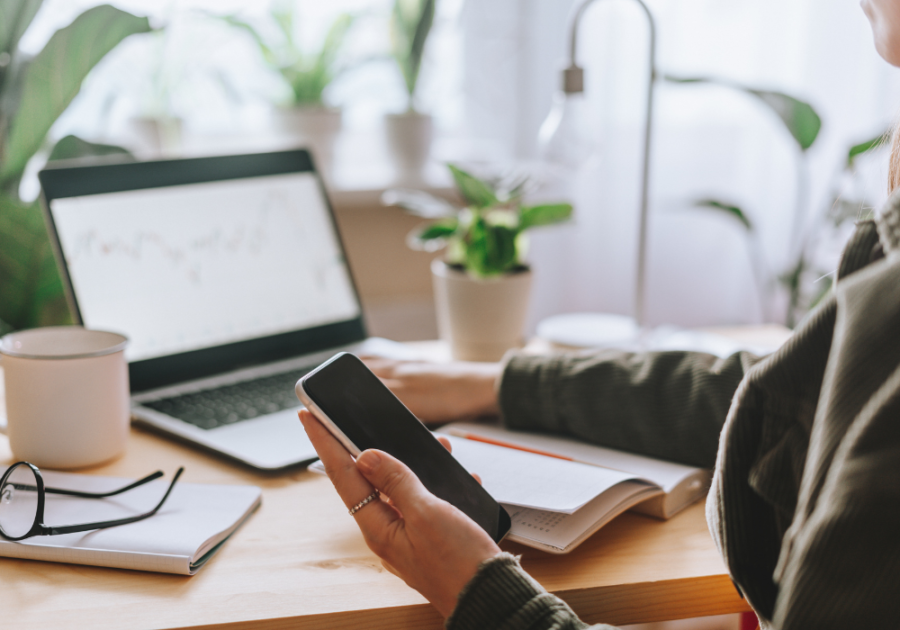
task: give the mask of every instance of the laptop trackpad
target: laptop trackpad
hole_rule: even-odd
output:
[[[317,455],[297,416],[298,409],[281,411],[254,419],[236,423],[207,431],[205,437],[219,447],[225,452],[260,468],[279,468],[303,461],[315,459]]]

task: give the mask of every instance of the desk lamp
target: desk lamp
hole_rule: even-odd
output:
[[[538,336],[569,345],[611,345],[637,341],[645,321],[645,295],[649,173],[655,80],[657,75],[655,62],[656,46],[656,26],[651,12],[643,0],[634,0],[641,8],[649,26],[649,61],[643,141],[643,151],[637,261],[633,319],[620,316],[597,314],[570,314],[554,316],[543,320],[538,326]],[[555,95],[554,104],[539,133],[539,145],[542,158],[559,170],[567,170],[571,173],[586,162],[592,150],[592,141],[586,132],[584,85],[584,70],[576,61],[578,32],[581,20],[588,8],[596,0],[584,0],[578,7],[572,19],[569,41],[569,66],[562,71],[562,90]]]

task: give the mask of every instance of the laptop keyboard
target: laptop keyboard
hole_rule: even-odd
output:
[[[300,407],[294,388],[297,380],[310,371],[310,367],[220,387],[142,403],[143,406],[182,420],[204,429],[211,429],[287,409]]]

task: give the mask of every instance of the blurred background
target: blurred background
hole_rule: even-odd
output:
[[[413,99],[391,49],[392,0],[271,1],[209,0],[118,0],[112,5],[151,20],[154,31],[128,37],[97,64],[26,169],[17,193],[25,202],[38,196],[37,174],[55,141],[72,133],[91,142],[123,146],[139,157],[248,152],[319,142],[331,196],[373,333],[404,340],[436,336],[428,263],[436,254],[409,250],[405,234],[420,221],[380,202],[382,192],[398,183],[453,198],[444,162],[459,162],[483,173],[540,172],[539,130],[552,108],[565,58],[573,0],[438,0]],[[854,222],[885,200],[887,150],[874,146],[851,156],[851,148],[888,132],[900,109],[900,76],[875,55],[867,22],[856,3],[812,0],[646,0],[659,27],[658,84],[651,169],[647,322],[704,326],[773,322],[794,324],[829,288],[838,253]],[[533,233],[529,256],[535,274],[528,328],[549,315],[580,310],[632,314],[647,53],[645,22],[633,2],[610,0],[593,5],[582,21],[577,56],[585,71],[586,92],[579,123],[586,146],[562,182],[533,187],[533,196],[567,198],[575,205],[574,221]],[[321,91],[322,109],[341,112],[334,139],[315,138],[286,119],[285,111],[303,99],[278,66],[290,46],[310,57],[332,46],[331,72]],[[411,170],[392,158],[385,117],[412,108],[432,117],[433,137],[425,168]],[[97,3],[92,0],[46,0],[19,43],[22,54],[38,54],[54,32]],[[770,104],[742,88],[774,91],[810,105],[822,125],[804,147]],[[677,83],[662,76],[714,78],[714,83]]]

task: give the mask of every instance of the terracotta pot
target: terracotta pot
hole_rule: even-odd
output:
[[[412,111],[399,114],[389,114],[385,116],[385,129],[388,148],[396,170],[397,183],[415,184],[422,182],[424,170],[429,160],[433,137],[433,121],[431,116]]]
[[[453,359],[471,361],[498,361],[510,348],[521,347],[533,273],[529,269],[493,279],[473,279],[465,273],[452,268],[442,261],[436,260],[431,263],[439,334],[441,338],[449,342]]]
[[[334,161],[334,147],[342,126],[342,113],[340,109],[321,106],[295,106],[295,107],[275,109],[274,122],[277,131],[287,137],[307,146],[311,151],[319,172],[327,176],[331,174]]]

